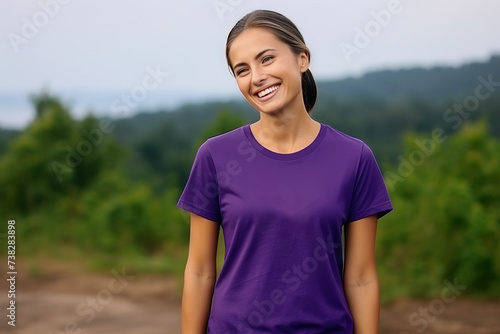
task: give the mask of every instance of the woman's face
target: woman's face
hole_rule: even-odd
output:
[[[304,51],[298,56],[291,51],[290,47],[264,28],[249,28],[244,31],[232,42],[229,52],[229,57],[239,89],[249,103],[260,112],[269,113],[275,113],[291,108],[305,108],[302,96],[301,75],[308,69],[309,63],[307,55]]]

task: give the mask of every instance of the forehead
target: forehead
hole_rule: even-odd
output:
[[[240,61],[244,61],[248,58],[254,58],[260,51],[267,49],[272,49],[281,50],[288,46],[284,43],[273,34],[267,30],[262,28],[250,28],[245,30],[237,37],[232,42],[229,52],[229,58],[233,64]]]

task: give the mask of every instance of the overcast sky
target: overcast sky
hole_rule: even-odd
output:
[[[302,32],[312,53],[311,71],[319,79],[355,76],[376,69],[444,65],[458,65],[466,62],[487,60],[494,53],[500,54],[500,1],[412,0],[302,1],[280,0],[178,0],[174,1],[158,0],[1,0],[0,6],[0,93],[13,95],[39,92],[44,85],[55,93],[66,97],[79,92],[110,93],[112,100],[120,97],[120,93],[130,93],[152,71],[169,72],[149,81],[148,97],[138,102],[139,106],[147,106],[148,99],[168,105],[168,100],[229,96],[237,94],[237,88],[226,67],[224,51],[227,34],[236,21],[249,11],[260,8],[280,11],[294,21]],[[31,115],[20,116],[22,108],[7,107],[0,102],[0,126],[23,125]],[[358,35],[360,30],[368,34],[368,42]],[[378,24],[373,12],[379,13]]]

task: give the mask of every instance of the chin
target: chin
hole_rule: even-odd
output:
[[[268,106],[264,107],[258,105],[252,104],[252,105],[254,108],[255,109],[261,113],[269,115],[273,115],[278,114],[284,109],[282,108]]]
[[[280,112],[283,108],[283,106],[279,103],[275,103],[278,101],[269,102],[265,103],[261,103],[252,99],[246,98],[247,102],[255,109],[260,112],[267,114],[276,114]]]

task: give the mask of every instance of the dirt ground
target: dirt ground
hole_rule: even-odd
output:
[[[121,268],[103,274],[85,273],[78,269],[78,263],[72,266],[51,264],[44,266],[43,272],[35,276],[29,275],[20,266],[16,280],[16,327],[7,324],[6,311],[8,286],[2,278],[0,297],[2,307],[0,329],[0,333],[36,334],[108,334],[112,333],[129,334],[180,334],[180,295],[174,278],[155,275],[137,275],[133,277]],[[473,301],[458,297],[453,302],[445,303],[439,300],[409,300],[396,302],[381,309],[381,334],[387,334],[439,333],[446,334],[500,334],[500,301]]]

